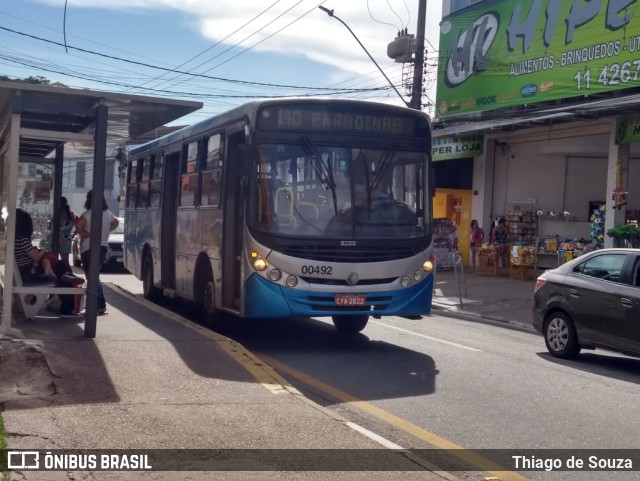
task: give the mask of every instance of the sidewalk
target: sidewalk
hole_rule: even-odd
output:
[[[453,269],[440,269],[436,271],[435,288],[433,303],[434,312],[442,314],[452,314],[475,320],[495,321],[530,330],[532,319],[531,308],[536,276],[533,272],[527,280],[511,279],[506,270],[496,276],[476,274],[471,267],[466,267],[464,273],[464,280],[466,284],[466,292],[464,284],[456,282],[456,275]],[[462,280],[462,275],[458,271],[458,280]],[[462,296],[462,307],[460,304]]]
[[[305,398],[262,362],[233,341],[179,317],[106,283],[110,314],[98,318],[96,339],[84,339],[81,319],[37,319],[31,322],[16,319],[7,339],[0,339],[0,362],[3,375],[0,381],[0,406],[10,449],[274,449],[272,459],[251,452],[240,459],[226,460],[246,467],[245,471],[205,472],[207,464],[198,464],[199,471],[179,472],[174,460],[173,470],[148,472],[78,471],[31,471],[11,472],[11,479],[41,480],[96,479],[102,480],[139,479],[169,480],[186,479],[316,479],[335,478],[337,474],[301,470],[294,473],[284,473],[277,469],[278,457],[293,456],[278,450],[295,449],[375,450],[379,453],[392,453],[366,431]],[[455,479],[447,473],[424,470],[424,465],[398,453],[397,472],[342,472],[339,479],[427,480],[436,481]],[[375,469],[377,454],[361,470]],[[326,454],[322,467],[332,462],[331,454]],[[298,456],[314,452],[300,450]]]

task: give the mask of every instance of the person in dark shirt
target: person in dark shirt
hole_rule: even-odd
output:
[[[33,222],[31,216],[26,212],[21,209],[16,209],[16,216],[15,239],[15,254],[16,263],[20,271],[22,279],[24,283],[34,282],[51,281],[56,282],[58,279],[53,269],[55,265],[54,256],[50,253],[46,252],[35,247],[32,243],[31,239],[33,232]]]
[[[52,254],[39,250],[32,244],[31,239],[33,232],[33,222],[31,216],[21,209],[16,209],[16,216],[14,254],[23,284],[29,284],[41,282],[48,280],[55,281],[58,286],[65,287],[74,287],[84,283],[84,279],[74,275],[68,262],[62,260],[52,261],[56,258]],[[75,310],[75,300],[73,295],[60,295],[60,315],[73,315]],[[48,270],[42,265],[48,265]]]
[[[508,226],[505,218],[501,217],[498,222],[498,224],[493,231],[492,237],[492,241],[499,259],[501,260],[503,267],[508,267],[510,262],[509,241],[510,243]]]

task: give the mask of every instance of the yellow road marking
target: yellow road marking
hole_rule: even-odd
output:
[[[502,467],[453,443],[407,421],[321,381],[263,354],[258,354],[259,358],[239,344],[232,340],[144,299],[141,299],[115,284],[104,283],[117,288],[132,300],[212,340],[216,341],[221,348],[252,375],[256,381],[275,394],[288,393],[296,395],[302,395],[299,391],[293,387],[276,372],[274,368],[286,373],[306,384],[390,424],[440,449],[453,449],[452,454],[466,461],[482,470],[498,476],[501,481],[530,481],[529,479],[516,473],[506,470]]]
[[[373,416],[414,436],[440,449],[454,450],[450,453],[480,469],[489,472],[497,477],[502,481],[530,481],[529,479],[517,473],[510,471],[503,467],[456,444],[377,407],[367,402],[361,400],[350,394],[332,386],[261,353],[256,353],[261,359],[275,368],[299,380],[308,385]]]

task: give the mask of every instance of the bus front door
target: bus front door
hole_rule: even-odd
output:
[[[228,137],[226,184],[226,189],[224,209],[223,239],[222,286],[222,301],[223,307],[235,311],[239,311],[241,300],[241,287],[242,277],[241,266],[242,244],[243,210],[243,197],[241,181],[245,156],[245,151],[239,144],[244,141],[244,135],[238,134]]]
[[[169,289],[175,289],[176,285],[175,281],[176,277],[175,265],[176,261],[176,235],[177,229],[176,220],[176,216],[178,189],[178,184],[176,180],[180,178],[179,172],[180,164],[180,152],[166,155],[164,166],[165,171],[163,183],[162,214],[160,247],[161,257],[161,279],[162,287]]]

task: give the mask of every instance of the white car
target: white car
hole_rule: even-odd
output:
[[[110,233],[108,240],[108,248],[103,270],[116,267],[119,268],[124,268],[123,258],[124,224],[124,218],[117,217],[119,223],[115,230]],[[81,262],[80,248],[81,240],[79,235],[75,235],[73,242],[73,265],[80,268]]]

